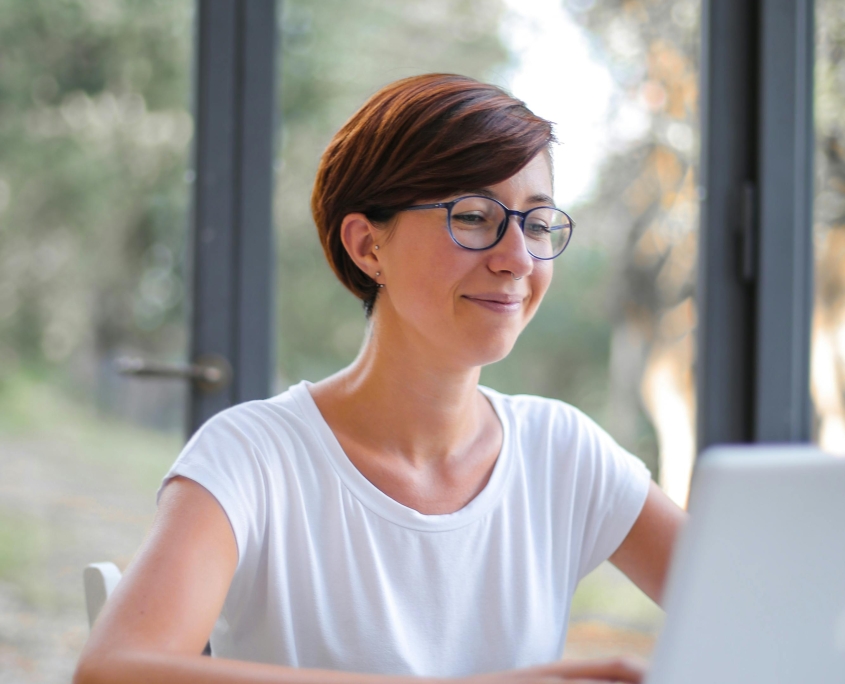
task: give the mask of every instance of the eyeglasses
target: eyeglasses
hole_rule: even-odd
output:
[[[527,250],[532,257],[543,260],[553,259],[561,254],[569,243],[574,225],[572,220],[563,210],[546,206],[536,207],[524,212],[509,209],[499,201],[486,196],[472,195],[445,202],[410,206],[399,211],[404,211],[447,208],[447,226],[452,240],[462,248],[478,251],[489,249],[499,243],[506,233],[510,217],[515,215],[519,220],[519,226],[523,233]]]

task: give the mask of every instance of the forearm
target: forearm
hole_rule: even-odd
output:
[[[363,684],[428,684],[440,684],[440,680],[428,679],[406,676],[390,676],[352,673],[329,670],[297,668],[227,659],[154,652],[129,651],[113,653],[103,658],[82,656],[72,684],[235,684]]]

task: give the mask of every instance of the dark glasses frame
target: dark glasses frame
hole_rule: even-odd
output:
[[[447,228],[452,241],[459,247],[472,251],[483,251],[495,247],[505,235],[512,216],[518,217],[520,230],[524,233],[526,217],[535,211],[543,209],[551,209],[562,213],[569,220],[569,234],[559,251],[555,255],[545,257],[536,255],[532,253],[526,240],[526,249],[533,258],[540,260],[552,260],[561,255],[570,242],[575,225],[568,213],[556,207],[550,206],[538,206],[524,212],[510,209],[501,202],[491,197],[484,195],[466,195],[447,202],[441,202],[428,204],[414,205],[398,210],[399,212],[443,208],[447,209]],[[452,210],[455,205],[464,200],[478,198],[490,201],[499,205],[505,211],[505,218],[497,230],[497,237],[491,245],[479,248],[463,245],[456,239],[452,230]]]

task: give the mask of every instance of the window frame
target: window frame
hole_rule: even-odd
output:
[[[809,386],[810,335],[813,295],[813,256],[812,225],[814,0],[759,0],[755,2],[704,0],[702,10],[702,52],[701,97],[702,127],[698,301],[697,436],[699,451],[713,444],[752,442],[805,442],[810,440],[812,420]]]

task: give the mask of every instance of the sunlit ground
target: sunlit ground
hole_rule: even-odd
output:
[[[82,587],[82,568],[91,561],[111,560],[124,568],[141,542],[154,513],[154,491],[182,442],[178,435],[164,435],[100,417],[89,407],[73,401],[48,385],[20,377],[0,385],[0,599],[0,682],[67,682],[88,632]]]
[[[647,597],[618,570],[609,563],[604,563],[581,582],[574,596],[568,637],[564,653],[565,657],[610,657],[620,655],[633,655],[648,658],[652,651],[656,637],[663,622],[663,611]]]
[[[0,385],[0,553],[0,684],[26,682],[67,683],[88,633],[81,578],[83,567],[89,562],[109,560],[124,568],[141,542],[155,512],[154,495],[160,481],[181,446],[181,437],[142,429],[98,415],[94,409],[74,401],[54,387],[31,378],[17,377]],[[605,564],[583,581],[574,599],[567,657],[626,654],[649,654],[661,612],[613,567]]]

